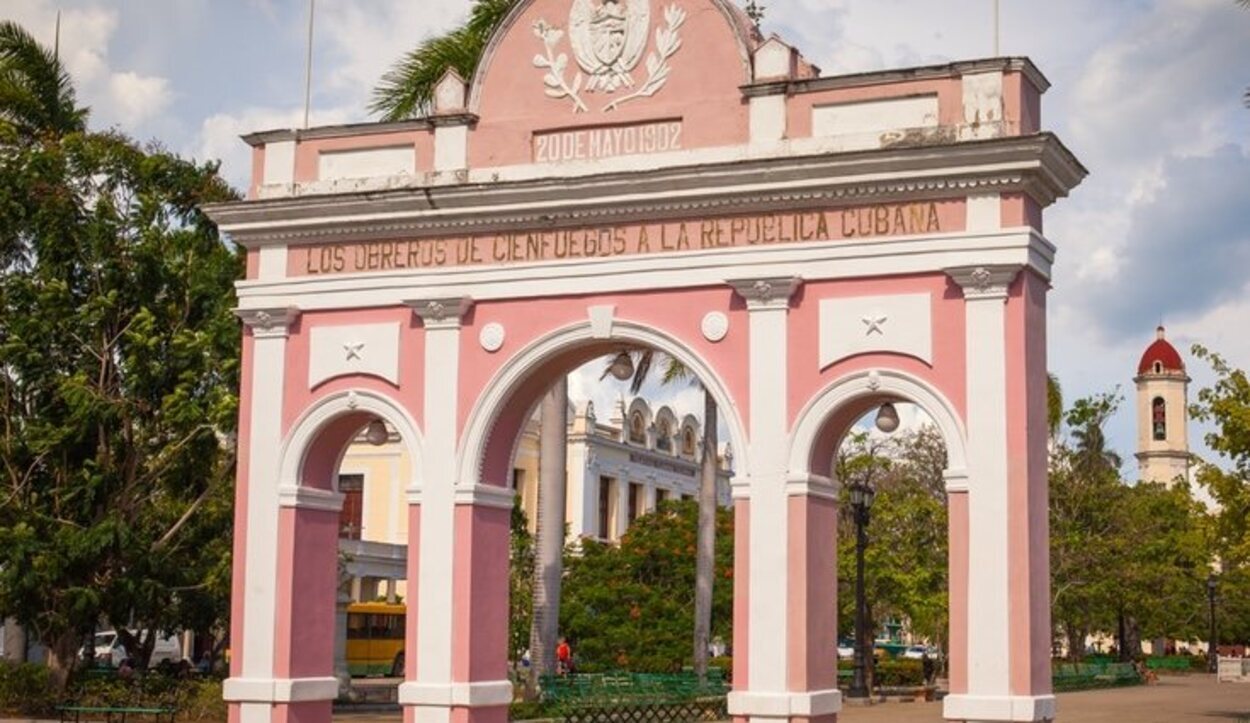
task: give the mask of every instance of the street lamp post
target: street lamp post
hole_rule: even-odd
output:
[[[850,498],[856,530],[856,591],[854,676],[848,694],[850,698],[868,698],[867,667],[871,644],[865,586],[864,581],[865,573],[864,556],[867,543],[867,528],[871,508],[876,492],[870,484],[858,482],[850,486]]]
[[[1217,581],[1215,574],[1210,573],[1207,580],[1207,587],[1209,606],[1208,669],[1209,673],[1218,673],[1218,637],[1216,621],[1216,603]]]

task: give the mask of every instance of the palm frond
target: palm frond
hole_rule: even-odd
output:
[[[426,39],[392,66],[383,76],[374,90],[369,110],[384,121],[399,121],[428,115],[432,107],[434,88],[448,70],[453,69],[466,80],[471,79],[489,40],[501,24],[517,0],[476,0],[469,17],[463,25],[443,35]]]
[[[54,53],[41,45],[23,27],[12,21],[0,21],[0,123],[27,137],[34,137],[48,133],[59,136],[85,129],[88,109],[77,106],[72,79]]]

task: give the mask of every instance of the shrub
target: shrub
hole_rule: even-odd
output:
[[[876,686],[896,687],[921,686],[925,684],[922,661],[909,659],[889,659],[875,661],[874,682]]]
[[[57,694],[48,668],[42,665],[24,664],[0,664],[0,714],[34,716],[54,713],[57,700]]]
[[[148,674],[134,680],[128,681],[115,678],[84,680],[74,688],[72,696],[84,706],[162,705],[177,708],[177,720],[194,722],[225,721],[227,714],[226,705],[222,698],[222,682],[217,679],[184,679],[152,674]]]

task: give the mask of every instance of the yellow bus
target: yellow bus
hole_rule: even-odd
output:
[[[405,604],[392,604],[383,602],[351,603],[347,609],[346,658],[349,672],[353,677],[372,676],[402,677],[404,665],[405,621],[406,608]]]

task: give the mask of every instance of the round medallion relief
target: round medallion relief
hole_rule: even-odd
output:
[[[497,351],[503,346],[505,339],[505,331],[503,326],[495,321],[484,326],[481,330],[479,336],[479,341],[482,347],[487,351],[492,353]]]
[[[707,313],[703,319],[701,326],[702,332],[706,339],[714,343],[723,340],[727,335],[729,328],[729,319],[724,313],[717,311]]]

